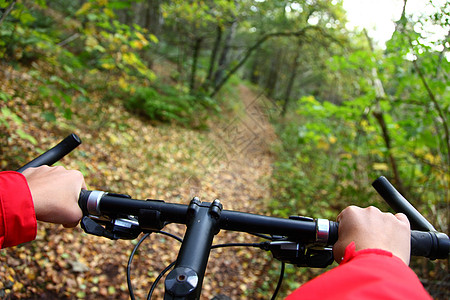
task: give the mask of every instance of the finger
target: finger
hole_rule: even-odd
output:
[[[87,190],[87,186],[83,178],[81,189]]]
[[[351,205],[342,210],[340,214],[338,215],[336,219],[338,223],[345,215],[349,214],[352,211],[359,210],[363,209],[357,206]]]
[[[75,223],[63,224],[63,227],[66,228],[73,228],[77,226],[79,222]]]
[[[338,223],[350,208],[351,210],[351,206],[347,206],[349,207],[344,208],[338,215],[336,219],[336,220]]]
[[[366,211],[377,214],[382,214],[381,210],[378,208],[374,206],[370,206],[364,209],[366,210]]]
[[[398,213],[394,215],[399,221],[408,225],[409,227],[410,223],[409,220],[405,214],[401,213]]]

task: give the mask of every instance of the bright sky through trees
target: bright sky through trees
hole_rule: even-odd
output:
[[[404,0],[344,0],[343,3],[344,8],[347,12],[349,22],[348,26],[352,28],[356,27],[361,28],[366,28],[373,39],[383,48],[385,43],[391,37],[395,27],[394,22],[400,18],[402,11]],[[436,9],[426,0],[407,0],[406,13],[409,15],[414,15],[415,18],[420,18],[422,14],[428,14]],[[426,36],[433,40],[440,37],[441,38],[447,34],[446,28],[432,26],[428,25],[425,29],[427,31]],[[446,0],[434,0],[433,3],[438,7],[442,7]]]

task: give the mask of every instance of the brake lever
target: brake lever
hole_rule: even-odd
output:
[[[113,240],[122,239],[133,239],[137,238],[142,231],[137,220],[132,218],[118,218],[110,220],[104,227],[92,218],[88,216],[84,216],[80,223],[82,228],[86,233],[94,235],[108,238]]]
[[[275,241],[269,242],[265,248],[265,250],[271,251],[274,258],[283,262],[295,265],[299,267],[324,268],[332,264],[334,260],[333,253],[331,248],[312,248],[301,244],[301,243],[282,240],[280,241]]]
[[[85,216],[84,216],[81,221],[80,223],[81,227],[85,232],[86,233],[102,237],[105,237],[114,240],[118,239],[116,238],[115,238],[114,234],[107,230],[102,226],[98,223],[89,217]]]

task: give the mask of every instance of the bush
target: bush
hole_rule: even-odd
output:
[[[210,114],[219,112],[219,108],[216,102],[207,96],[200,94],[195,95],[184,93],[173,87],[164,85],[157,89],[153,87],[137,87],[129,99],[125,101],[125,107],[135,113],[141,114],[150,119],[165,122],[174,122],[180,125],[188,126],[198,128],[206,126],[206,122]]]

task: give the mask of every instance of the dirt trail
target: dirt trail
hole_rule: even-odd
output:
[[[271,175],[272,156],[270,150],[271,144],[277,139],[273,129],[268,119],[268,113],[264,111],[264,97],[255,93],[242,84],[239,88],[239,93],[245,107],[245,114],[223,122],[213,129],[209,136],[211,143],[207,145],[205,153],[210,157],[211,161],[218,168],[210,170],[201,178],[195,178],[192,192],[208,192],[210,197],[215,197],[221,199],[226,209],[245,210],[256,212],[257,207],[261,208],[269,190],[267,178]]]
[[[225,209],[257,213],[262,213],[269,193],[268,179],[271,175],[273,158],[270,151],[271,144],[277,139],[272,126],[269,121],[268,102],[262,95],[258,95],[242,84],[239,88],[239,93],[245,107],[245,114],[228,121],[213,130],[211,137],[218,153],[220,169],[215,172],[208,173],[199,181],[198,192],[202,193],[202,187],[211,188],[208,192],[221,200]],[[269,256],[259,249],[231,248],[212,252],[205,280],[203,296],[207,299],[217,293],[218,288],[225,295],[231,296],[235,299],[241,299],[248,293],[249,298],[257,299],[261,297],[254,291],[262,286],[263,282],[268,281],[267,272],[268,268],[277,268],[278,264],[272,265]],[[240,242],[250,242],[250,240],[257,240],[248,235],[225,232],[220,232],[214,243]]]

